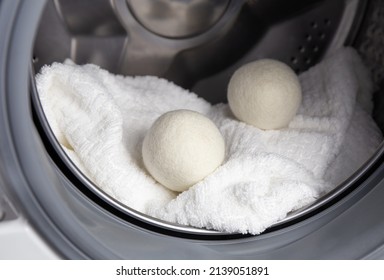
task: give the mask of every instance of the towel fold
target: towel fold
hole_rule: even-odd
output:
[[[154,77],[124,77],[111,74],[94,65],[79,66],[68,60],[64,64],[58,63],[43,67],[36,77],[37,86],[43,108],[52,130],[67,153],[84,173],[101,189],[127,206],[144,213],[171,222],[221,231],[257,234],[283,218],[290,212],[307,205],[345,179],[373,154],[382,139],[381,133],[370,116],[372,85],[369,75],[356,52],[350,48],[344,48],[300,76],[303,93],[303,100],[298,113],[287,128],[273,131],[264,131],[236,120],[226,104],[211,105],[206,101],[166,80]],[[144,136],[151,125],[162,113],[178,109],[194,110],[211,118],[220,129],[226,142],[226,160],[216,171],[183,193],[177,194],[156,183],[146,172],[142,164],[141,147]]]

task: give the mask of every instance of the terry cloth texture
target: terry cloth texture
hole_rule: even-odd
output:
[[[212,105],[188,91],[166,80],[151,76],[127,77],[111,74],[92,64],[80,66],[68,60],[63,63],[54,63],[50,66],[45,66],[36,77],[37,86],[43,108],[50,125],[59,142],[72,160],[98,187],[120,202],[138,211],[167,221],[201,228],[214,229],[219,231],[257,234],[284,218],[289,213],[311,203],[345,179],[374,153],[382,139],[381,133],[370,116],[372,108],[372,84],[368,73],[356,52],[350,48],[343,48],[299,76],[303,92],[303,101],[297,114],[286,129],[266,131],[250,126],[235,119],[227,104]],[[199,112],[213,120],[223,134],[226,144],[226,160],[217,170],[181,194],[174,193],[156,182],[146,171],[142,162],[141,149],[144,136],[155,120],[164,113],[180,109],[187,109]]]

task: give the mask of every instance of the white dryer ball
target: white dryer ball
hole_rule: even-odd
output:
[[[233,113],[239,120],[264,130],[285,128],[296,114],[301,102],[302,95],[300,83],[298,77],[290,67],[283,63],[276,60],[268,59],[262,59],[242,66],[232,76],[228,86],[228,103]]]
[[[225,142],[219,130],[211,120],[199,113],[188,110],[176,110],[164,114],[156,120],[146,135],[143,142],[142,151],[144,164],[149,173],[161,184],[174,191],[181,192],[186,190],[191,186],[200,181],[213,172],[223,162],[225,155]]]

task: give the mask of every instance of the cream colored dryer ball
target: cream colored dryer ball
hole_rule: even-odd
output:
[[[179,192],[187,190],[189,187],[200,181],[215,170],[223,162],[225,154],[225,145],[224,140],[220,132],[213,122],[202,114],[188,110],[179,110],[166,113],[159,117],[151,127],[144,139],[142,150],[144,164],[149,173],[160,183],[172,190]]]
[[[302,95],[300,83],[297,76],[291,68],[285,64],[276,60],[268,59],[262,59],[257,61],[249,63],[239,68],[232,76],[228,86],[228,103],[233,113],[239,120],[265,130],[274,129],[278,129],[286,127],[296,114],[301,102]]]

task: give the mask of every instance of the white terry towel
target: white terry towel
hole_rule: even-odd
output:
[[[271,131],[263,131],[235,120],[227,105],[221,104],[213,106],[194,94],[162,79],[154,77],[125,77],[113,75],[94,65],[77,66],[70,61],[45,66],[36,77],[37,87],[45,113],[55,135],[70,157],[89,178],[104,191],[127,206],[144,213],[170,222],[222,231],[258,234],[293,211],[313,202],[318,196],[326,192],[350,174],[340,174],[340,170],[353,171],[373,153],[381,140],[381,134],[370,117],[372,85],[368,74],[354,49],[347,48],[341,50],[300,76],[303,92],[303,101],[298,113],[286,129]],[[177,109],[190,109],[205,114],[217,124],[226,141],[227,155],[225,162],[213,173],[183,193],[177,194],[168,190],[153,180],[144,169],[141,156],[141,145],[146,132],[158,116],[166,112]]]

